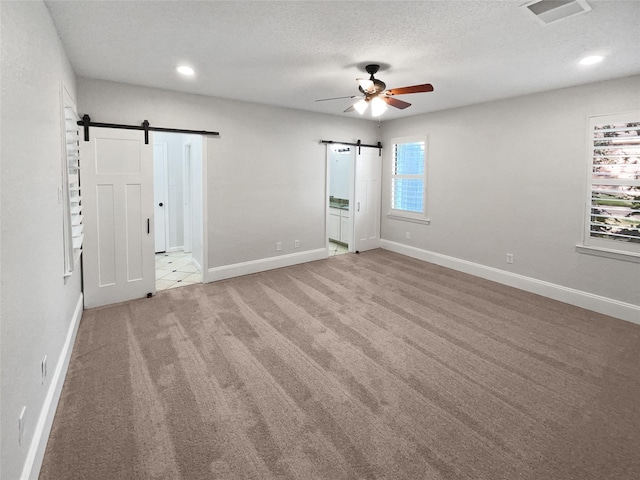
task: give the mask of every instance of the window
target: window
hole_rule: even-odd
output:
[[[80,193],[79,129],[77,124],[78,118],[73,101],[64,87],[62,93],[63,116],[62,120],[63,130],[62,175],[62,193],[64,208],[63,220],[64,226],[64,276],[70,276],[78,262],[82,251],[83,235],[82,200]]]
[[[391,211],[390,216],[403,218],[426,222],[426,138],[404,138],[392,141],[392,165],[391,188]]]
[[[640,112],[635,113],[592,117],[589,120],[589,192],[585,236],[585,244],[589,246],[626,252],[633,255],[640,254]]]

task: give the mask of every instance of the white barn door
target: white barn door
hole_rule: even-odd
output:
[[[358,252],[374,249],[380,247],[381,174],[382,164],[378,149],[370,148],[362,148],[361,153],[356,155],[355,162],[355,184],[354,197],[355,203],[352,210],[354,221],[353,247],[349,249]]]
[[[154,230],[153,221],[153,143],[145,145],[143,131],[90,127],[90,142],[80,141],[82,165],[81,175],[85,232],[83,259],[84,304],[88,308],[144,297],[155,292]]]

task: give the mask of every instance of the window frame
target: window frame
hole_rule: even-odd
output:
[[[413,135],[411,136],[399,137],[391,139],[390,158],[390,169],[391,167],[389,186],[389,207],[388,218],[409,221],[419,223],[429,224],[428,207],[429,206],[428,195],[429,190],[428,185],[428,144],[428,135]],[[419,178],[421,177],[423,181],[423,199],[422,212],[415,212],[394,208],[394,197],[393,190],[394,180],[398,178]],[[395,158],[396,146],[400,144],[418,143],[424,142],[423,174],[403,174],[399,175],[395,174]]]
[[[586,156],[587,160],[586,171],[585,206],[583,218],[583,234],[582,243],[576,246],[577,252],[640,263],[640,243],[628,242],[591,236],[592,201],[593,185],[601,185],[607,179],[599,180],[593,178],[593,157],[594,141],[593,130],[596,124],[625,122],[623,123],[640,122],[640,111],[629,111],[621,113],[588,116],[586,124]],[[640,179],[625,181],[615,180],[616,185],[635,185],[640,186]]]

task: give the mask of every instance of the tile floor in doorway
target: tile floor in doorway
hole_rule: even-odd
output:
[[[181,251],[158,253],[155,256],[156,280],[156,289],[157,291],[200,283],[202,282],[202,276],[195,265],[192,261],[192,254]]]
[[[333,256],[348,253],[348,247],[342,244],[337,243],[332,241],[329,241],[329,256]]]

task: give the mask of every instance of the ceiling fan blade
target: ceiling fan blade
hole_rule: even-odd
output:
[[[392,97],[382,96],[381,97],[387,104],[399,109],[404,109],[410,106],[412,104]]]
[[[434,90],[433,86],[430,84],[420,84],[422,85],[417,85],[405,87],[391,89],[384,93],[390,95],[398,95],[415,93],[430,92]]]
[[[358,96],[356,95],[353,95],[349,96],[336,97],[321,99],[315,100],[315,102],[327,101],[341,99],[350,99],[355,98]]]
[[[351,112],[355,110],[354,105],[352,105],[350,106],[342,112],[345,113]]]

